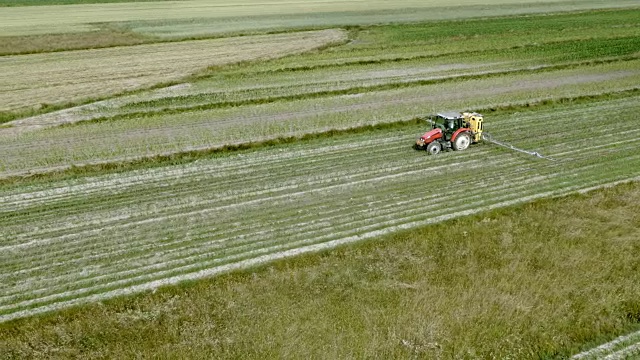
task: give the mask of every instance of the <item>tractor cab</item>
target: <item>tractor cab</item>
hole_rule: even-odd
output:
[[[443,136],[445,140],[449,141],[456,130],[466,127],[464,117],[459,113],[438,113],[435,118],[432,127],[434,129],[438,128],[442,130]]]

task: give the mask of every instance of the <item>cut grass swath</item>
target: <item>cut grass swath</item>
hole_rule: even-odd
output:
[[[388,132],[349,135],[342,139],[322,139],[315,142],[184,164],[168,172],[163,168],[135,173],[130,184],[126,174],[64,181],[67,185],[52,182],[33,186],[27,194],[24,187],[5,191],[2,203],[3,253],[10,257],[2,260],[3,295],[0,299],[0,311],[5,319],[85,301],[126,292],[165,282],[172,282],[217,270],[207,270],[262,256],[272,256],[302,247],[363,239],[448,218],[546,196],[553,196],[637,177],[640,159],[634,133],[625,131],[626,136],[602,149],[598,133],[579,131],[565,133],[571,142],[548,137],[542,150],[559,161],[545,162],[483,145],[466,152],[445,154],[432,158],[411,150],[412,135],[403,128],[390,137]],[[543,135],[548,119],[559,116],[559,110],[524,112],[512,126],[514,133],[503,136],[517,144],[528,139],[513,137],[517,134]],[[595,131],[605,130],[613,126],[593,111],[594,103],[565,107],[561,114],[566,121],[579,120]],[[618,126],[638,110],[635,98],[596,103]],[[447,183],[446,179],[457,179],[447,192],[424,192],[425,175],[434,183]],[[495,118],[492,127],[517,120],[511,115]],[[466,194],[466,188],[483,184],[473,195]],[[598,164],[589,153],[596,150],[601,154]],[[577,150],[570,144],[584,144]],[[90,185],[95,180],[105,185]]]

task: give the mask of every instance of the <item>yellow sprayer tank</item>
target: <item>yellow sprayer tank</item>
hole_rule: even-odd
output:
[[[471,130],[473,134],[473,143],[479,142],[482,138],[483,126],[483,115],[475,112],[470,113],[465,111],[463,114],[464,120],[468,123]]]

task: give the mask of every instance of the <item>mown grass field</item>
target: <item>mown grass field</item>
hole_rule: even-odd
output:
[[[155,281],[171,283],[203,275],[221,266],[261,256],[268,257],[315,244],[351,242],[460,215],[638,177],[640,162],[634,118],[628,115],[640,111],[638,96],[625,98],[541,111],[494,116],[487,131],[516,145],[535,149],[556,160],[543,161],[487,145],[479,146],[473,151],[448,154],[432,159],[413,151],[409,145],[425,124],[394,131],[366,133],[255,152],[193,162],[180,166],[32,186],[3,189],[1,223],[4,235],[2,260],[3,278],[0,320],[28,312],[60,307],[89,299],[97,299],[146,288]],[[548,121],[560,116],[577,127],[548,134]],[[610,127],[617,126],[621,134],[609,134]],[[470,192],[478,182],[487,185]],[[432,183],[438,191],[427,191]],[[597,163],[593,161],[594,153],[599,154]]]
[[[636,89],[640,80],[638,10],[627,10],[484,20],[418,25],[396,25],[373,27],[351,32],[352,40],[346,45],[269,62],[259,62],[224,68],[215,67],[202,74],[170,86],[11,122],[11,128],[0,129],[0,147],[5,155],[0,161],[0,173],[6,176],[84,164],[131,160],[162,154],[167,154],[325,131],[406,120],[444,109],[488,109],[499,105],[519,104],[557,98],[570,98]],[[35,98],[18,95],[28,89],[64,100],[54,89],[31,82],[27,89],[6,94],[27,103]],[[79,76],[77,80],[87,87],[99,87],[101,83]],[[82,122],[75,126],[53,128],[37,132],[29,131],[53,125]],[[106,82],[116,66],[99,71]],[[68,85],[76,96],[83,93],[75,81]],[[151,53],[149,63],[176,69],[159,61]],[[139,79],[135,71],[147,71],[137,66],[131,68],[130,78]],[[169,51],[180,43],[158,44]],[[157,72],[150,72],[149,81],[162,78]],[[84,52],[69,52],[60,56],[72,57]],[[42,57],[48,54],[34,54],[16,58]],[[531,19],[546,30],[539,32]],[[114,47],[113,55],[123,51]]]
[[[639,245],[634,231],[640,224],[638,214],[639,187],[636,183],[576,196],[503,209],[381,237],[375,241],[285,261],[139,296],[120,298],[39,318],[28,318],[0,328],[3,333],[0,349],[8,358],[65,357],[99,358],[103,357],[276,358],[339,358],[343,357],[426,358],[564,358],[634,329],[638,317]],[[602,359],[625,345],[606,350],[583,359]],[[638,342],[640,332],[629,340]]]
[[[313,0],[308,1],[254,0],[229,2],[198,0],[188,0],[176,2],[169,1],[152,3],[138,2],[70,5],[66,6],[16,7],[5,7],[0,15],[0,32],[7,36],[15,36],[92,31],[105,23],[140,32],[180,38],[207,35],[306,27],[310,26],[321,27],[448,19],[566,11],[638,6],[635,0],[619,0],[612,4],[605,4],[596,0],[569,1],[565,0],[540,0],[536,1],[502,0],[479,1],[475,0],[458,0],[454,2],[443,0],[424,1],[416,0],[403,0],[391,2],[382,0],[372,0],[365,2],[357,0],[341,0],[335,1]],[[73,11],[76,16],[68,16]]]
[[[0,268],[0,352],[13,357],[248,356],[256,358],[288,357],[565,358],[626,333],[633,334],[614,346],[578,357],[629,356],[638,348],[638,251],[637,182],[640,176],[637,118],[640,108],[640,10],[634,2],[549,1],[534,3],[505,0],[479,6],[479,2],[373,2],[341,1],[234,3],[191,1],[2,8],[0,20],[9,13],[29,21],[0,21],[0,66],[6,86],[0,90]],[[415,138],[429,128],[420,116],[447,110],[474,110],[486,113],[486,130],[496,138],[551,157],[540,159],[486,143],[432,157],[411,148]],[[127,345],[114,340],[129,334],[139,340]],[[35,40],[45,28],[51,42]],[[587,195],[560,197],[596,189]],[[64,16],[80,9],[78,17]]]
[[[151,87],[159,83],[167,83],[181,79],[210,67],[239,62],[265,60],[304,52],[342,42],[348,38],[343,30],[322,30],[309,32],[301,32],[220,39],[190,41],[111,48],[13,56],[4,57],[2,65],[4,71],[0,76],[0,105],[0,111],[11,112],[29,111],[39,107],[72,103],[91,98],[102,98],[128,91]]]

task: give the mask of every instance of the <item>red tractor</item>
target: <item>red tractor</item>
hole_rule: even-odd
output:
[[[480,141],[482,137],[483,125],[483,115],[476,113],[443,113],[437,115],[428,120],[432,123],[432,129],[416,140],[415,149],[425,150],[430,154],[434,155],[445,149],[464,150],[468,148],[471,143],[475,143]]]

